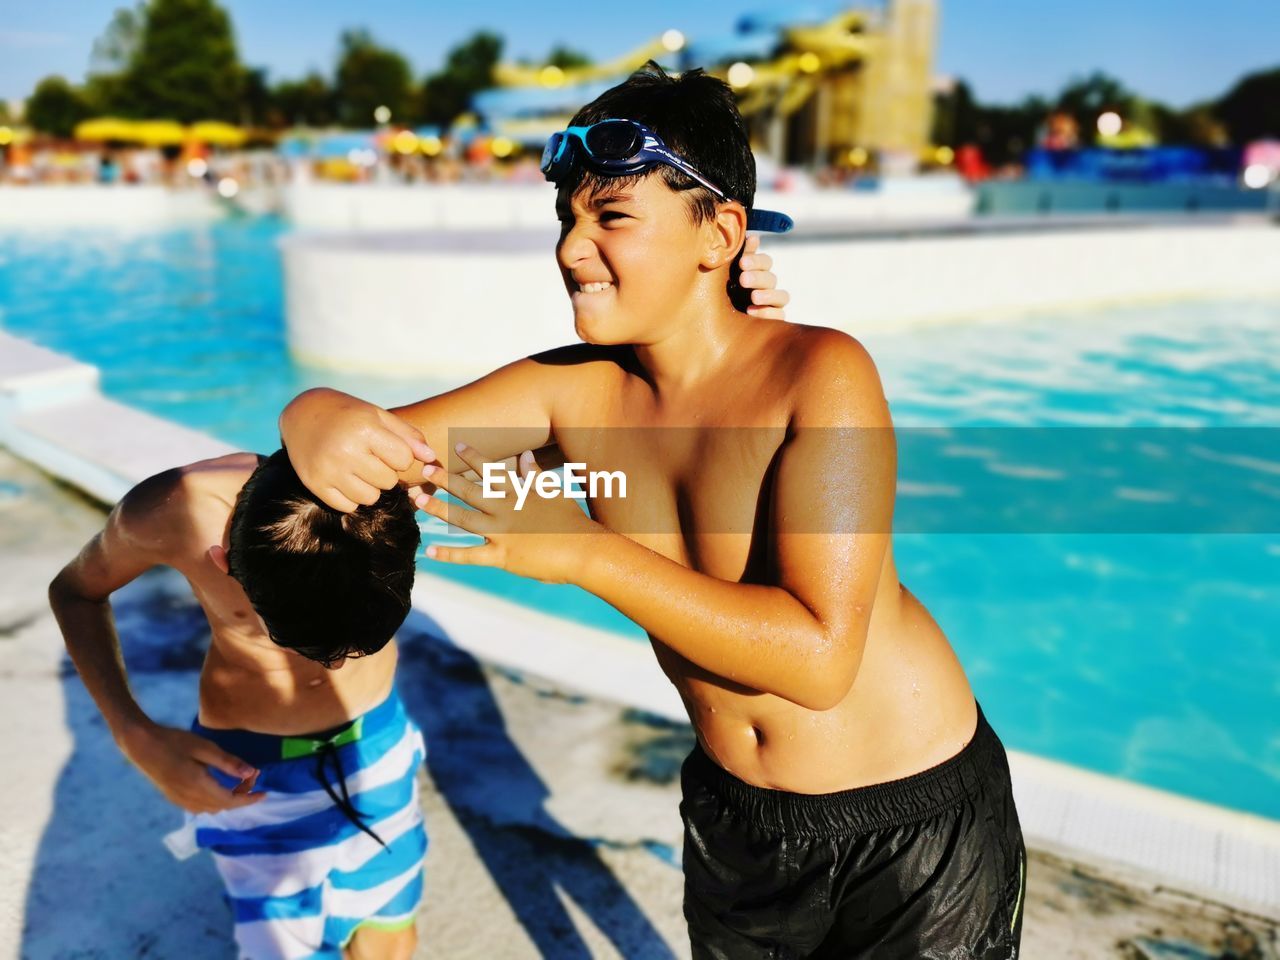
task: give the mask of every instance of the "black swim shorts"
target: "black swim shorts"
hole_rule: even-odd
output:
[[[1025,894],[1026,851],[1012,794],[1006,752],[978,707],[977,729],[971,741],[953,758],[910,777],[830,794],[804,795],[761,788],[743,782],[714,763],[698,745],[682,766],[685,908],[695,960],[799,960],[1013,960],[1018,956]]]

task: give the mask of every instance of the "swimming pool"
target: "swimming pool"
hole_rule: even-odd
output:
[[[1101,535],[1037,532],[1016,535],[900,533],[894,543],[902,579],[927,605],[951,639],[987,712],[1009,746],[1241,809],[1280,817],[1280,647],[1280,535]],[[275,415],[289,398],[305,387],[326,382],[385,404],[404,402],[454,386],[454,382],[346,377],[299,368],[285,353],[276,222],[243,221],[156,233],[13,233],[0,239],[0,327],[101,367],[105,392],[126,402],[199,428],[251,450],[275,449]],[[863,338],[879,365],[898,426],[943,426],[958,433],[979,426],[1278,426],[1280,414],[1280,304],[1241,301],[1133,307]],[[591,596],[490,571],[431,564],[432,571],[545,610],[638,638],[637,629]]]

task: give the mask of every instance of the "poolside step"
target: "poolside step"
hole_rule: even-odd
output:
[[[17,411],[33,409],[81,397],[98,391],[99,373],[96,367],[78,361],[15,336],[0,331],[0,418]]]
[[[108,504],[116,501],[137,482],[172,466],[233,452],[235,448],[204,434],[104,397],[99,390],[98,369],[12,335],[0,332],[0,442],[18,455]]]
[[[236,448],[201,433],[93,393],[89,397],[12,417],[0,439],[15,452],[49,472],[80,487],[105,502],[114,503],[137,482],[173,466],[234,452]]]
[[[1207,803],[1030,754],[1008,750],[1020,820],[1029,846],[1087,854],[1101,861],[1137,868],[1159,877],[1167,885],[1191,894],[1253,907],[1280,921],[1280,822]]]

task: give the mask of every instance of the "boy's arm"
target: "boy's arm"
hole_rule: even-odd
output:
[[[178,566],[175,555],[184,549],[183,538],[190,536],[191,525],[183,520],[182,472],[175,470],[145,480],[128,493],[110,514],[105,526],[55,578],[49,588],[50,603],[64,637],[68,653],[120,749],[173,802],[197,813],[257,802],[258,797],[238,797],[218,785],[202,766],[207,763],[243,780],[253,776],[255,769],[194,734],[159,726],[150,719],[132,696],[109,602],[109,595],[152,567],[163,564]]]
[[[873,363],[857,342],[841,333],[823,333],[804,380],[812,385],[800,400],[777,469],[771,509],[771,584],[730,583],[686,568],[621,535],[610,533],[593,536],[574,582],[610,603],[677,653],[711,673],[814,710],[830,709],[842,701],[857,675],[891,526],[896,458],[890,419]]]
[[[518,360],[455,390],[388,411],[338,391],[322,388],[307,391],[293,400],[280,415],[280,432],[291,461],[303,483],[332,508],[349,513],[358,505],[375,503],[381,492],[401,483],[422,484],[422,466],[432,462],[449,463],[448,449],[461,438],[492,460],[505,460],[525,449],[545,447],[551,440],[552,410],[566,371],[599,355],[592,347],[573,345]]]

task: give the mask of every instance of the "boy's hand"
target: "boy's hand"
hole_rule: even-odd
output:
[[[335,390],[316,388],[299,395],[285,409],[280,418],[281,437],[293,465],[304,485],[326,504],[342,512],[353,512],[358,506],[375,504],[382,491],[396,487],[400,473],[411,468],[416,460],[428,464],[436,459],[418,429],[385,410]]]
[[[531,485],[521,508],[517,509],[517,497],[509,482],[502,485],[503,498],[485,498],[481,486],[437,467],[426,467],[424,475],[471,509],[426,496],[416,498],[418,508],[465,531],[486,538],[486,544],[469,547],[428,546],[427,557],[445,562],[498,567],[518,575],[552,583],[573,583],[598,535],[606,529],[583,512],[577,501],[559,496],[542,497]],[[476,450],[459,443],[456,451],[465,464],[483,477],[484,462]],[[518,459],[518,473],[522,483],[539,473],[532,451],[525,451]]]
[[[265,793],[249,794],[259,773],[255,768],[224,751],[212,742],[185,730],[151,724],[136,728],[122,738],[121,748],[125,755],[162,793],[172,803],[192,813],[212,813],[256,803],[265,797]],[[231,776],[240,778],[241,782],[233,791],[223,787],[205,770],[206,766],[212,766]]]
[[[751,290],[751,305],[746,309],[750,315],[768,319],[785,320],[785,307],[789,302],[790,296],[785,290],[776,289],[777,277],[772,271],[772,258],[766,254],[759,253],[760,239],[759,234],[748,234],[739,263],[741,271],[738,283],[742,288]]]

